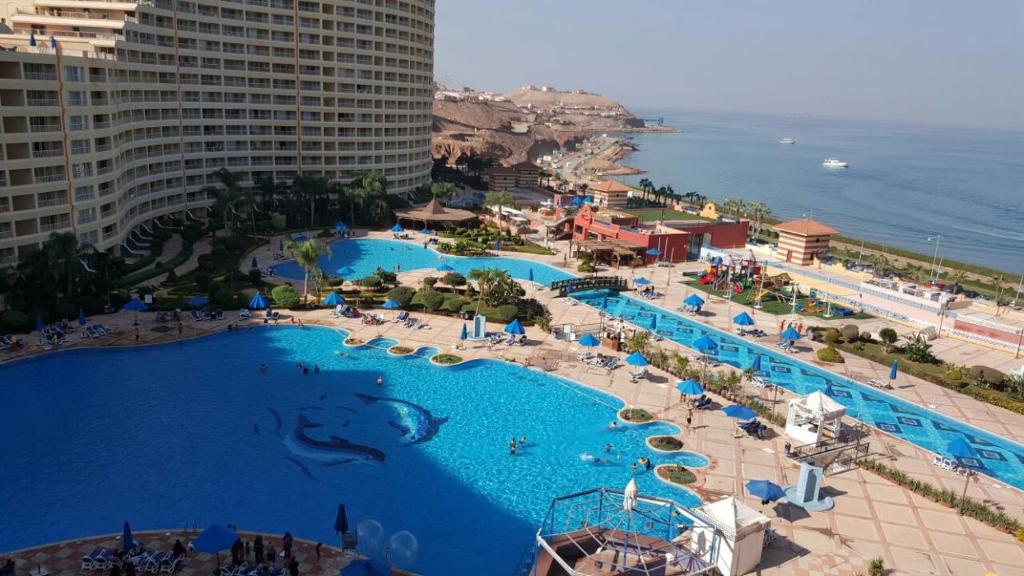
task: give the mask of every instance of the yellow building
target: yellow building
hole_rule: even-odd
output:
[[[240,175],[243,187],[263,178],[287,182],[300,174],[347,182],[363,171],[379,169],[388,180],[389,192],[404,193],[430,182],[433,81],[434,0],[124,0],[13,0],[0,7],[14,33],[0,33],[0,266],[13,264],[35,250],[53,231],[73,231],[81,242],[102,249],[130,249],[134,233],[149,230],[164,216],[202,218],[213,200],[204,189],[220,184],[214,173],[223,167]]]

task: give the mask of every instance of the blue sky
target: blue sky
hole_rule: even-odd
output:
[[[529,83],[588,89],[616,98],[628,107],[790,113],[944,124],[1024,128],[1024,2],[1013,0],[844,0],[751,0],[739,2],[669,0],[619,1],[597,0],[437,0],[435,78],[446,84],[504,91]]]

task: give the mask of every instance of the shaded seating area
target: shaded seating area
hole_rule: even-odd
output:
[[[595,263],[610,265],[618,267],[624,264],[632,266],[645,264],[645,257],[646,247],[619,239],[608,238],[603,240],[592,239],[575,241],[571,246],[571,256],[579,258],[580,253],[587,252],[593,254]]]
[[[464,225],[477,219],[477,214],[467,210],[444,207],[434,199],[424,206],[399,211],[395,213],[398,224],[415,229],[426,228],[435,229],[439,227],[444,228]]]

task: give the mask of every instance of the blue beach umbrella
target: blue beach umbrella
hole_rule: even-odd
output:
[[[258,263],[257,259],[254,255],[251,260],[250,267],[250,268],[254,269],[258,268]]]
[[[662,253],[660,249],[656,248],[651,248],[646,251],[647,256],[648,255],[657,256],[661,254]]]
[[[533,282],[534,282],[534,271],[532,267],[528,269],[528,281]]]
[[[342,277],[350,275],[354,273],[354,269],[347,265],[344,265],[335,272]]]
[[[345,299],[334,291],[331,291],[323,300],[323,304],[330,306],[335,306],[340,305],[345,303]]]
[[[435,232],[434,231],[425,226],[423,228],[419,230],[419,233],[426,235],[431,235]]]
[[[401,308],[401,304],[397,301],[389,297],[382,306],[382,308],[387,309],[394,309]]]
[[[754,319],[745,311],[734,317],[733,321],[738,325],[743,326],[753,326],[755,323]]]
[[[41,331],[43,330],[45,326],[42,315],[41,314],[37,314],[35,324],[35,330],[37,331]]]
[[[515,335],[521,335],[525,334],[525,330],[518,319],[514,319],[504,328],[504,332],[508,334]]]
[[[209,301],[207,297],[200,295],[196,295],[191,297],[187,300],[186,304],[191,307],[201,307],[207,305]]]
[[[723,263],[723,259],[720,257],[716,256],[716,257],[711,258],[710,263],[711,265],[716,266],[720,265]]]
[[[85,326],[87,322],[86,316],[84,311],[85,310],[80,308],[78,316],[78,322],[80,326]]]
[[[261,293],[257,291],[251,300],[248,307],[255,310],[259,310],[268,308],[267,300],[263,297]]]
[[[124,309],[130,311],[136,312],[140,311],[144,311],[148,309],[148,306],[143,302],[137,298],[133,298],[124,305]]]
[[[678,382],[676,387],[679,392],[688,396],[698,396],[705,393],[705,389],[695,380],[689,379],[687,380]]]
[[[751,370],[755,372],[761,372],[761,366],[762,362],[760,354],[756,354],[751,364]]]
[[[460,340],[464,341],[468,339],[468,329],[466,323],[464,322],[462,326],[460,336]]]
[[[392,232],[397,233],[402,233],[404,230],[402,226],[400,224],[396,223],[391,229]]]
[[[699,351],[706,354],[715,350],[719,347],[714,341],[704,334],[693,343],[694,348]]]
[[[781,335],[781,340],[794,341],[799,340],[801,337],[800,333],[794,328],[790,325]]]
[[[135,547],[135,543],[130,526],[128,521],[125,521],[123,525],[122,542],[122,550],[127,552]]]
[[[735,404],[722,408],[723,413],[732,418],[743,420],[750,420],[757,417],[757,413],[745,406]]]
[[[347,230],[348,226],[343,222],[341,221],[337,221],[334,226],[335,230],[339,232],[343,232]]]
[[[495,246],[494,250],[496,251],[500,251],[502,245],[501,238],[497,238],[495,242]]]
[[[588,348],[593,347],[600,345],[600,341],[596,337],[591,334],[587,334],[579,339],[579,344],[583,346]]]
[[[634,284],[640,286],[646,286],[651,284],[650,280],[644,277],[641,277],[634,280]]]
[[[294,242],[299,242],[299,243],[308,241],[309,239],[308,235],[301,234],[293,238]]]
[[[436,270],[440,272],[454,272],[455,268],[446,263],[443,263],[437,267]]]
[[[638,352],[635,352],[626,357],[625,361],[629,364],[635,366],[646,366],[650,364],[643,355]]]
[[[695,307],[700,307],[704,305],[705,301],[701,297],[694,293],[689,296],[684,300],[684,304],[688,306]]]
[[[827,396],[833,396],[834,394],[834,390],[833,386],[831,382],[829,382],[826,387],[823,393]]]
[[[210,553],[218,553],[231,547],[237,541],[238,537],[236,533],[230,529],[220,524],[213,524],[201,533],[192,543],[194,549],[199,552]]]
[[[779,486],[767,480],[750,480],[745,485],[747,491],[752,495],[762,500],[762,502],[770,502],[778,500],[785,496],[784,490]]]
[[[889,375],[889,380],[892,381],[896,379],[898,374],[898,360],[894,360],[891,367]]]

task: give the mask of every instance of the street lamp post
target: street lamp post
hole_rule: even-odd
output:
[[[937,234],[934,238],[930,237],[928,239],[929,242],[935,241],[935,250],[934,250],[932,266],[933,281],[937,281],[938,274],[937,269],[938,254],[940,246],[941,240],[941,235]]]

